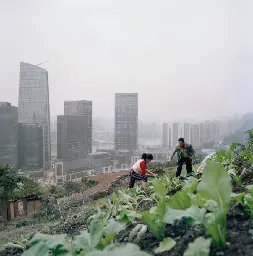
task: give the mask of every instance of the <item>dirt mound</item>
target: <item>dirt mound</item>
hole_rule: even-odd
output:
[[[97,184],[94,186],[88,189],[83,193],[77,193],[72,195],[73,198],[78,199],[82,199],[90,197],[102,192],[106,192],[110,187],[112,183],[114,183],[117,179],[126,177],[129,175],[129,171],[121,171],[117,172],[114,172],[97,175],[88,177],[89,180],[92,180],[96,182]]]

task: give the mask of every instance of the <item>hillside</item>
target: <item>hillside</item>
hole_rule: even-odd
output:
[[[240,143],[244,143],[246,138],[245,131],[247,131],[253,128],[253,113],[248,113],[243,116],[240,122],[241,122],[241,125],[239,129],[235,132],[229,136],[224,139],[223,142],[224,145],[230,145],[234,142]]]
[[[97,175],[91,179],[96,180],[94,187],[90,187],[79,193],[62,198],[57,195],[50,195],[50,200],[42,202],[39,212],[10,224],[0,232],[0,241],[17,243],[0,252],[0,256],[32,256],[36,255],[45,256],[114,256],[118,255],[127,256],[216,256],[220,255],[229,256],[247,256],[252,254],[253,248],[252,238],[253,222],[253,190],[252,186],[253,174],[252,144],[253,133],[249,133],[244,151],[234,155],[230,152],[224,151],[217,152],[201,172],[194,172],[191,177],[182,181],[174,176],[174,169],[154,166],[152,170],[157,172],[157,177],[149,180],[146,191],[137,183],[134,189],[127,189],[128,179],[128,172]],[[60,237],[59,234],[67,234]]]

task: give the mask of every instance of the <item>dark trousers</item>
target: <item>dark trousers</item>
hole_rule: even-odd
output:
[[[135,172],[136,171],[131,170],[130,173],[130,177],[129,188],[133,188],[136,180],[141,180],[145,182],[147,182],[147,176],[142,175]]]
[[[184,162],[186,165],[187,174],[193,173],[192,172],[192,162],[191,158],[183,158],[179,160],[177,164],[176,178],[177,176],[178,178],[181,174],[182,169]]]

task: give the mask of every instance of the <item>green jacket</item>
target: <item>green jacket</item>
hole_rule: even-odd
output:
[[[175,154],[177,155],[177,161],[178,161],[183,158],[191,158],[193,160],[195,156],[195,152],[191,144],[189,143],[185,143],[184,146],[185,144],[184,150],[183,150],[176,145],[170,156],[169,160],[170,162]]]

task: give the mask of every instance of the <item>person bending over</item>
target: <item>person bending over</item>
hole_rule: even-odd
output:
[[[179,138],[178,140],[178,144],[177,144],[172,152],[170,157],[168,161],[170,163],[172,159],[175,154],[177,155],[177,166],[176,177],[180,177],[183,165],[185,162],[186,166],[187,174],[193,173],[192,172],[192,166],[194,159],[195,153],[193,148],[191,144],[184,141],[184,138]]]
[[[142,182],[143,188],[146,189],[147,185],[147,178],[146,174],[149,173],[147,174],[153,175],[153,173],[151,171],[147,170],[147,163],[151,162],[153,159],[153,158],[152,154],[148,154],[144,153],[142,155],[142,159],[138,160],[132,167],[130,173],[130,179],[129,188],[133,188],[136,180],[141,180]]]

